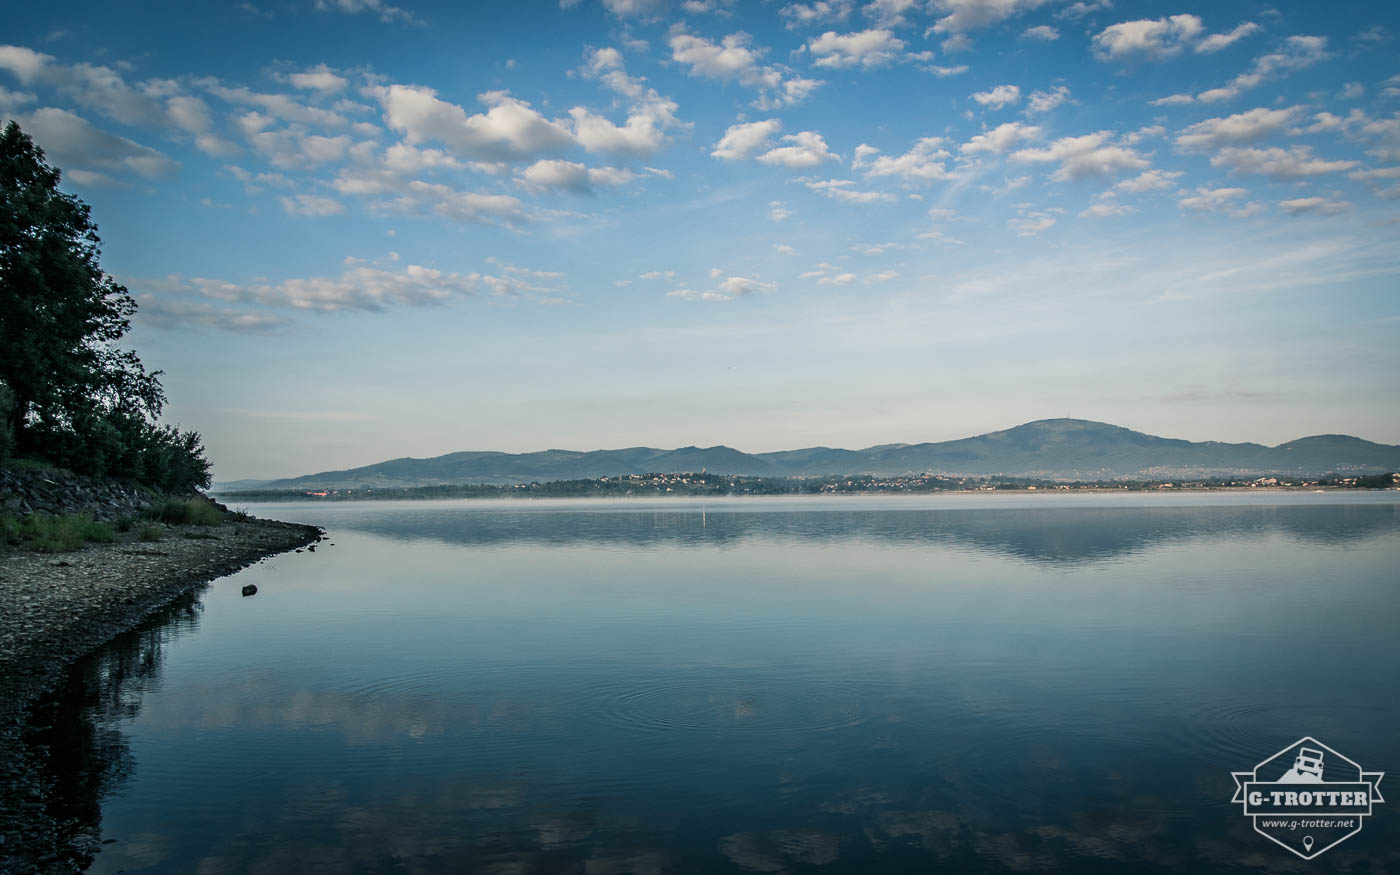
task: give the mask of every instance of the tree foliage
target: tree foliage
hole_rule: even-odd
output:
[[[12,121],[0,135],[0,460],[11,442],[15,452],[43,458],[81,473],[128,478],[171,492],[184,492],[209,485],[209,465],[198,435],[156,423],[166,400],[157,371],[148,373],[135,353],[116,346],[129,329],[136,303],[127,290],[101,269],[98,230],[84,201],[59,190],[60,171],[46,163],[43,151]]]

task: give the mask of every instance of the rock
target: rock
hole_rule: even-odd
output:
[[[308,552],[315,552],[316,548],[317,547],[313,544],[314,545],[310,545],[306,548]]]
[[[258,591],[256,585],[250,584],[242,586],[241,593],[242,597],[247,597],[255,595]]]

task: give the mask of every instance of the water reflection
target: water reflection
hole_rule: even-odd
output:
[[[1302,734],[1314,734],[1377,769],[1398,758],[1400,660],[1388,639],[1400,616],[1392,572],[1400,550],[1400,520],[1394,505],[850,511],[840,504],[799,511],[467,511],[417,507],[337,510],[321,517],[339,546],[250,569],[183,603],[81,665],[47,709],[63,813],[82,836],[115,839],[95,857],[94,872],[1022,872],[1302,871],[1304,865],[1258,837],[1230,803],[1231,775]],[[1400,832],[1382,809],[1359,837],[1306,866],[1311,872],[1400,869]],[[237,596],[243,582],[260,586],[256,600]]]
[[[475,503],[416,505],[402,502],[386,510],[329,505],[299,511],[336,527],[403,540],[429,539],[466,546],[517,544],[564,546],[576,544],[657,547],[723,546],[747,539],[790,539],[800,541],[862,540],[902,545],[960,545],[1038,562],[1061,563],[1091,562],[1138,552],[1156,545],[1205,538],[1220,540],[1280,536],[1312,544],[1336,546],[1400,530],[1400,504],[1375,504],[1116,507],[994,508],[847,510],[836,508],[750,510],[699,506],[637,510],[613,508],[583,511],[522,509],[517,505],[494,509]]]
[[[144,691],[158,685],[167,645],[176,636],[196,629],[202,609],[199,592],[190,592],[153,614],[140,627],[117,637],[94,655],[76,664],[53,694],[40,701],[33,709],[27,743],[50,755],[39,759],[44,765],[46,813],[59,825],[61,845],[71,852],[71,858],[79,867],[89,867],[100,848],[101,801],[120,787],[134,769],[128,737],[120,729],[122,722],[137,715]]]

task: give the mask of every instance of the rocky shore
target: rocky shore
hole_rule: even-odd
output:
[[[247,518],[210,527],[170,526],[160,541],[147,542],[129,538],[68,553],[44,554],[22,551],[0,552],[0,873],[79,872],[90,863],[93,849],[74,847],[63,839],[64,828],[54,817],[39,755],[23,742],[29,713],[35,702],[58,684],[69,665],[190,591],[266,557],[314,543],[324,536],[316,527]]]
[[[114,480],[86,477],[59,468],[0,470],[0,512],[21,515],[32,513],[64,514],[85,513],[100,521],[113,521],[138,515],[153,498],[153,494],[133,485]]]

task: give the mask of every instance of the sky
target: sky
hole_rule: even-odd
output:
[[[952,439],[1059,415],[1101,420],[1168,437],[1273,443],[1325,432],[1400,444],[1400,8],[1394,4],[1085,0],[897,0],[740,3],[721,0],[573,0],[495,5],[378,0],[252,0],[240,3],[22,4],[10,10],[0,42],[0,118],[16,119],[64,172],[63,187],[91,204],[103,238],[103,264],[140,302],[128,343],[165,376],[168,421],[202,432],[219,480],[284,476],[457,451],[729,444],[747,452]]]

